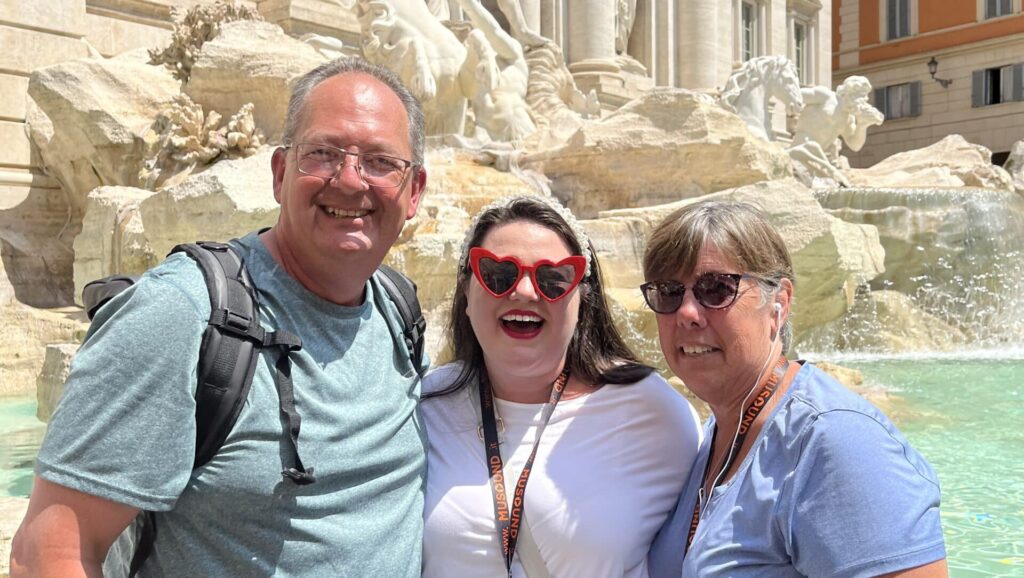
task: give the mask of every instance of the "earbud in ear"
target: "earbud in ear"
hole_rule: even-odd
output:
[[[783,308],[780,303],[776,302],[773,306],[776,318],[777,324],[776,332],[774,338],[773,336],[773,341],[781,336],[782,326],[781,316]]]

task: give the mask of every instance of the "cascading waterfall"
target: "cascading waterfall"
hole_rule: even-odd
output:
[[[934,349],[1000,349],[1024,345],[1024,199],[1015,193],[976,188],[848,188],[816,191],[816,198],[827,211],[845,221],[877,226],[885,253],[885,272],[861,289],[857,303],[847,317],[808,338],[801,347],[818,351],[864,347],[869,350],[900,348],[889,353],[919,352]],[[922,324],[917,335],[903,327],[905,340],[885,345],[867,335],[903,318]]]

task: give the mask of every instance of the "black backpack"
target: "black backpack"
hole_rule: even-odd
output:
[[[291,381],[289,352],[301,349],[301,339],[286,331],[267,332],[260,326],[258,298],[241,257],[228,243],[199,242],[175,246],[169,254],[183,252],[197,262],[203,274],[211,302],[211,316],[202,338],[197,374],[196,409],[196,453],[193,469],[204,465],[218,452],[237,419],[248,393],[261,350],[270,348],[279,349],[275,379],[280,400],[280,409],[287,419],[294,466],[281,471],[284,477],[299,485],[314,483],[313,467],[305,468],[298,453],[297,445],[301,419],[294,406],[294,394]],[[404,341],[415,370],[420,373],[423,353],[425,323],[412,280],[383,264],[374,274],[399,312],[402,320]],[[89,319],[110,299],[135,283],[137,276],[111,276],[88,283],[83,290],[83,300]],[[156,535],[155,517],[152,512],[143,511],[137,520],[138,539],[130,567],[130,576],[135,576],[145,559],[151,554]]]

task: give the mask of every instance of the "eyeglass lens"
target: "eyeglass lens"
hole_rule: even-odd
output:
[[[348,156],[355,156],[359,173],[368,184],[387,187],[398,186],[402,182],[405,172],[410,163],[402,159],[385,155],[366,153],[353,153],[333,146],[307,143],[301,143],[296,146],[299,172],[325,179],[332,179],[343,166]]]
[[[698,278],[691,289],[696,300],[704,307],[714,309],[720,309],[730,306],[735,300],[739,291],[739,285],[742,275],[737,274],[705,273]],[[682,304],[687,289],[683,284],[673,281],[647,282],[641,287],[644,297],[651,309],[658,313],[668,314],[677,311]]]

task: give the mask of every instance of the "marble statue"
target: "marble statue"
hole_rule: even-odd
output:
[[[802,95],[805,106],[796,123],[790,154],[801,177],[805,181],[824,179],[846,186],[849,182],[840,169],[842,162],[839,155],[843,142],[853,151],[859,151],[865,143],[868,128],[882,124],[885,116],[868,101],[871,89],[870,82],[863,76],[849,76],[834,92],[826,87],[820,86],[802,89]]]
[[[600,106],[596,92],[592,90],[586,95],[580,91],[566,65],[563,52],[557,43],[540,35],[531,29],[527,23],[519,0],[497,0],[498,8],[507,19],[513,38],[524,47],[529,73],[526,100],[530,107],[533,118],[538,127],[548,129],[549,137],[556,142],[565,138],[581,126],[585,119],[600,116]]]
[[[771,101],[773,97],[782,103],[790,114],[798,113],[803,106],[799,77],[795,65],[783,56],[763,56],[748,60],[731,75],[720,95],[719,104],[725,109],[735,113],[742,118],[754,135],[765,140],[775,140],[772,127],[771,108]]]
[[[521,45],[502,29],[492,14],[477,0],[458,0],[459,5],[474,27],[470,32],[466,41],[467,55],[460,78],[463,93],[470,101],[475,117],[475,137],[484,140],[518,142],[536,130],[526,99],[529,75],[529,70]]]
[[[358,0],[352,7],[361,25],[363,54],[366,59],[395,71],[421,101],[427,118],[427,134],[463,134],[467,103],[460,84],[460,73],[467,56],[466,49],[456,36],[433,15],[423,0]]]
[[[524,48],[528,49],[545,45],[551,41],[530,28],[526,21],[522,5],[522,0],[496,0],[497,6],[508,22],[511,34]]]
[[[358,52],[347,48],[341,40],[335,37],[312,33],[308,33],[301,36],[299,39],[312,47],[321,55],[330,60],[351,55],[358,54]]]
[[[632,30],[636,15],[636,0],[616,0],[616,53],[622,55],[627,54],[628,43],[629,37]]]

